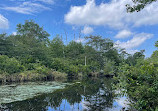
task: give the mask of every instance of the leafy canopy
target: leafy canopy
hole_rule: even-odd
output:
[[[133,12],[137,11],[138,12],[142,10],[143,8],[149,4],[152,4],[150,3],[154,2],[158,0],[132,0],[135,5],[132,6],[128,4],[126,5],[127,9],[127,12]]]
[[[41,27],[32,20],[28,21],[30,20],[26,20],[24,25],[20,24],[17,25],[17,34],[22,35],[29,36],[30,38],[33,37],[37,39],[42,42],[43,41],[47,41],[49,36],[50,36],[44,29],[43,31],[43,27]]]

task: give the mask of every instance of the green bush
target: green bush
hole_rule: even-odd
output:
[[[51,71],[50,69],[44,66],[40,66],[36,67],[36,69],[37,73],[47,75],[49,75]]]
[[[79,72],[86,76],[91,72],[92,72],[91,68],[93,68],[91,66],[87,65],[88,66],[82,65],[77,66],[79,67]]]
[[[1,55],[0,58],[0,69],[3,73],[4,72],[11,74],[24,71],[25,69],[26,68],[22,65],[21,64],[19,61],[14,58],[10,58],[4,55]]]
[[[67,63],[68,62],[64,60],[59,58],[54,58],[51,64],[50,68],[57,70],[55,71],[59,71],[64,72],[62,71]]]
[[[115,62],[111,61],[107,61],[104,66],[104,71],[105,75],[107,75],[114,74],[115,70]]]
[[[146,60],[142,63],[138,65],[134,66],[130,66],[126,64],[121,66],[119,69],[120,73],[119,71],[118,79],[120,82],[121,86],[127,90],[126,94],[127,93],[134,103],[134,105],[133,105],[136,109],[140,110],[155,111],[157,106],[158,106],[158,95],[157,97],[158,91],[158,67],[156,67],[155,68],[155,63],[152,63]],[[156,65],[157,66],[158,64]]]

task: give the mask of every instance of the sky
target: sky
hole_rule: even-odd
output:
[[[0,0],[0,33],[16,34],[16,25],[20,23],[24,24],[25,20],[33,20],[41,26],[52,36],[49,37],[51,41],[57,34],[61,35],[65,44],[73,40],[77,42],[81,42],[85,43],[84,37],[91,35],[98,35],[104,38],[108,38],[114,41],[116,47],[124,48],[128,53],[132,54],[136,52],[141,50],[145,50],[146,57],[150,57],[153,51],[157,49],[154,45],[157,40],[158,42],[158,1],[146,6],[142,11],[138,12],[131,13],[127,13],[125,4],[132,4],[132,0]],[[67,40],[65,39],[67,35]]]

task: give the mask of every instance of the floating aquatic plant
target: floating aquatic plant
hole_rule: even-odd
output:
[[[68,83],[52,82],[29,82],[27,83],[18,84],[6,85],[0,86],[0,104],[5,103],[10,103],[12,102],[25,100],[30,98],[34,98],[32,97],[37,96],[44,93],[50,93],[56,90],[57,89],[61,89],[65,87]]]

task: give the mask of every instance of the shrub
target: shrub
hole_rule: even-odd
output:
[[[0,69],[2,72],[6,72],[10,74],[11,74],[24,71],[25,69],[26,68],[22,65],[21,64],[19,61],[14,58],[10,58],[4,55],[1,55],[0,58]]]
[[[107,75],[114,74],[115,70],[115,62],[112,61],[108,61],[105,63],[104,70],[105,75]]]
[[[158,91],[158,68],[154,66],[156,65],[155,64],[147,61],[144,61],[144,63],[138,66],[139,65],[134,66],[130,66],[126,64],[120,67],[119,70],[120,71],[118,77],[118,79],[123,87],[124,88],[128,91],[126,92],[132,100],[133,102],[134,100],[134,107],[139,110],[143,110],[154,111],[158,105],[158,95],[157,97]]]

